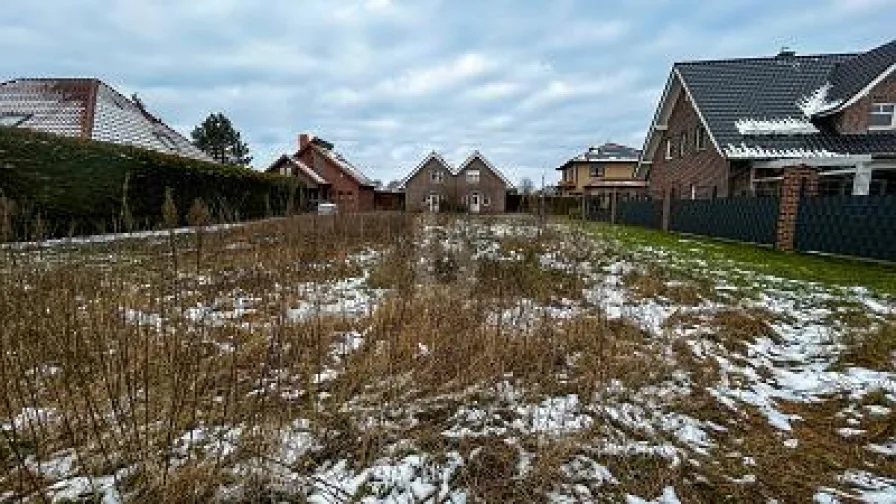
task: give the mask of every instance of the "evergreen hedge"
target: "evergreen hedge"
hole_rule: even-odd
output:
[[[5,198],[6,214],[12,206],[18,236],[39,218],[46,234],[52,236],[153,228],[160,226],[166,190],[171,188],[182,225],[190,205],[198,198],[207,206],[214,221],[229,222],[282,215],[303,205],[305,193],[295,178],[256,172],[247,168],[226,166],[168,155],[148,150],[108,143],[62,137],[20,129],[0,127],[0,198]]]

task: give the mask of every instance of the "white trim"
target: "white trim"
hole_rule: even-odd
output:
[[[872,161],[872,155],[855,155],[853,156],[848,156],[829,158],[800,158],[778,159],[753,162],[753,167],[765,169],[777,169],[803,165],[814,167],[825,167],[851,165],[862,163],[866,163]]]
[[[449,163],[438,153],[435,151],[431,151],[417,167],[407,176],[403,179],[399,187],[401,189],[405,189],[407,182],[417,174],[430,161],[434,159],[440,163],[448,171],[450,175],[454,175],[453,170]]]
[[[706,130],[706,132],[716,150],[720,155],[724,155],[712,132],[711,128],[709,128],[708,123],[702,113],[692,95],[685,81],[680,74],[677,67],[673,69],[677,76],[684,90],[690,99],[691,105]]]
[[[854,104],[887,78],[893,73],[896,72],[896,64],[893,64],[885,70],[857,93],[847,100],[846,100],[838,106],[817,115],[820,116],[828,116],[839,112]]]
[[[651,148],[651,143],[657,131],[666,131],[668,128],[668,124],[665,120],[661,125],[659,120],[664,105],[673,86],[674,81],[674,65],[673,70],[669,76],[659,103],[655,111],[648,134],[645,138],[644,144],[641,151],[641,157],[636,167],[636,177],[641,171],[641,166],[646,164],[645,160],[652,160],[657,148]]]
[[[712,132],[702,112],[698,106],[680,73],[677,65],[673,65],[670,75],[655,114],[642,151],[642,155],[636,169],[636,176],[641,176],[641,167],[647,164],[645,160],[652,160],[655,155],[658,144],[651,148],[651,143],[657,131],[668,131],[668,120],[674,107],[674,102],[669,104],[668,115],[664,114],[666,104],[670,97],[670,91],[674,91],[676,82],[680,90],[676,94],[675,99],[680,98],[682,91],[686,94],[706,133],[719,155],[727,158],[725,152],[721,149]]]
[[[896,102],[872,102],[871,107],[881,106],[884,107],[888,106],[894,109],[890,114],[890,125],[886,126],[875,126],[870,124],[870,116],[874,114],[886,114],[872,111],[869,112],[869,122],[868,131],[887,131],[896,130]]]

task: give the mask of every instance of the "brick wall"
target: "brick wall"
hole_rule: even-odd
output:
[[[369,212],[374,210],[373,188],[363,187],[347,174],[334,162],[327,156],[319,152],[314,147],[301,152],[298,158],[331,184],[329,195],[330,201],[337,204],[341,212]]]
[[[507,187],[503,180],[496,174],[483,162],[478,158],[474,158],[457,176],[456,186],[458,202],[462,202],[464,198],[474,192],[478,192],[482,196],[487,197],[490,202],[487,206],[480,204],[479,213],[488,214],[504,213],[506,208],[506,197]],[[479,170],[479,183],[468,183],[466,174],[471,170]]]
[[[729,174],[729,162],[716,151],[707,133],[704,150],[697,151],[695,147],[695,130],[701,124],[697,114],[686,94],[682,92],[673,107],[668,123],[668,130],[663,132],[663,137],[654,155],[650,172],[650,194],[660,199],[669,192],[674,191],[676,197],[690,197],[690,185],[711,192],[715,187],[715,195],[726,198],[729,194],[728,180]],[[687,133],[687,142],[684,156],[679,156],[682,131]],[[672,143],[672,159],[666,159],[666,142],[669,138]]]
[[[896,103],[896,75],[891,75],[880,83],[865,96],[839,114],[835,119],[835,125],[838,131],[842,133],[864,133],[868,132],[869,115],[873,103]]]
[[[456,200],[456,194],[455,181],[449,169],[436,159],[432,158],[405,183],[405,210],[413,212],[429,211],[428,204],[424,201],[430,193],[434,192],[442,196],[444,202],[441,206],[445,209]],[[432,182],[432,175],[434,171],[442,172],[442,183]]]
[[[811,168],[802,166],[785,169],[781,186],[780,202],[777,229],[776,248],[783,250],[793,250],[796,231],[797,215],[801,196],[812,196],[817,195],[819,178],[818,172]]]

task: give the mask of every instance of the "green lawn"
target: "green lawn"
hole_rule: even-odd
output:
[[[653,248],[663,249],[682,259],[676,266],[693,266],[704,262],[713,269],[729,269],[733,267],[792,280],[817,282],[844,287],[861,286],[881,295],[896,296],[896,265],[892,265],[851,259],[782,251],[750,244],[743,244],[693,236],[688,236],[646,228],[591,222],[586,225],[594,233],[619,240],[622,244],[638,250]]]

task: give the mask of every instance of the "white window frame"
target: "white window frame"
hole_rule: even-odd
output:
[[[665,159],[667,160],[671,160],[673,159],[673,155],[672,150],[673,150],[672,141],[671,137],[666,139],[665,152]]]
[[[695,150],[699,152],[707,149],[706,141],[706,129],[700,124],[695,131]]]
[[[687,152],[686,149],[687,147],[688,135],[687,131],[683,131],[679,136],[679,145],[678,154],[680,158],[684,158]]]
[[[869,113],[869,130],[889,130],[896,129],[896,103],[889,103],[880,102],[871,104],[871,110]],[[889,107],[892,109],[889,113],[890,117],[890,126],[872,125],[870,123],[870,116],[877,115],[885,115],[888,113],[881,111],[879,112],[874,109],[878,108],[882,109],[885,107]]]
[[[479,184],[480,180],[480,170],[468,170],[465,175],[465,179],[468,184]]]
[[[485,194],[481,194],[480,197],[481,201],[481,205],[487,207],[491,205],[491,200],[489,196]]]
[[[434,183],[439,184],[443,183],[444,179],[444,172],[440,169],[436,169],[438,170],[433,170],[430,175],[431,175],[431,182]]]

